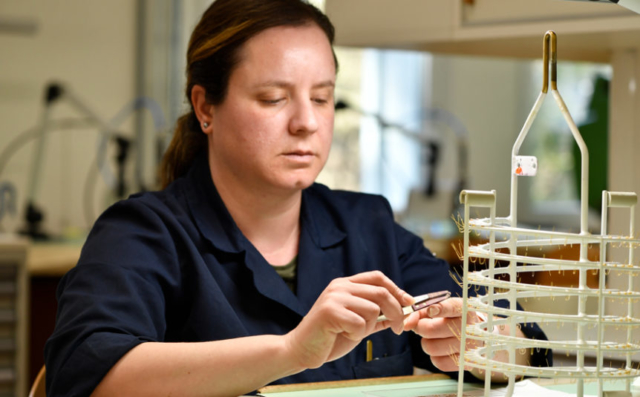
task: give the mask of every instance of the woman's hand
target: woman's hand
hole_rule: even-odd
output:
[[[412,330],[423,338],[421,344],[424,351],[429,354],[432,362],[436,367],[445,372],[457,371],[459,367],[463,298],[451,298],[420,311],[410,314],[405,321],[405,330]],[[522,349],[517,351],[516,358],[516,365],[529,365],[530,349]],[[510,356],[505,349],[494,352],[493,360],[508,362]],[[482,321],[476,312],[469,310],[467,314],[467,325],[476,324]],[[481,341],[466,338],[465,352],[483,345]],[[508,380],[502,373],[492,372],[492,382],[502,382]],[[477,378],[484,379],[485,371],[474,368],[466,368]],[[496,332],[505,335],[510,335],[510,328],[507,324],[496,328]],[[516,337],[527,338],[520,329],[516,327]]]
[[[413,304],[413,298],[397,286],[381,272],[373,271],[333,280],[321,294],[309,312],[295,329],[286,335],[288,348],[303,368],[315,368],[341,357],[353,349],[362,339],[375,332],[391,327],[396,334],[402,333],[404,316],[402,312],[402,306]],[[383,312],[388,321],[377,322],[377,318]]]
[[[421,344],[424,351],[429,354],[432,362],[439,369],[446,372],[457,371],[460,353],[460,342],[462,318],[462,310],[463,298],[451,298],[422,310],[415,312],[408,316],[405,322],[404,330],[412,330],[423,338]],[[478,323],[480,320],[474,311],[467,311],[467,325]],[[481,342],[467,338],[465,350],[469,350],[480,346]]]

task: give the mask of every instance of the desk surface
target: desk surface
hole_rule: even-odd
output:
[[[26,266],[30,276],[53,277],[60,277],[76,265],[80,255],[82,243],[34,243],[29,247],[27,257]]]
[[[259,389],[259,395],[270,397],[317,397],[330,395],[335,397],[392,396],[413,395],[408,393],[419,389],[421,395],[429,395],[447,393],[453,393],[457,391],[457,382],[446,375],[438,374],[430,374],[428,375],[406,376],[383,378],[366,379],[287,385],[281,385],[269,386]]]
[[[458,382],[444,375],[438,374],[431,375],[409,376],[387,378],[369,379],[289,385],[269,386],[259,389],[259,395],[266,397],[317,397],[330,395],[334,397],[423,397],[427,396],[456,397],[457,393]],[[576,384],[572,379],[532,379],[534,383],[548,389],[549,395],[555,394],[553,391],[575,394]],[[619,391],[624,390],[626,384],[622,381],[605,381],[605,396],[621,396]],[[483,384],[465,384],[465,395],[474,396],[484,396]],[[585,395],[597,395],[597,381],[585,382]],[[524,393],[529,396],[532,390],[521,390],[513,394]],[[633,393],[631,397],[639,397],[640,393]],[[505,393],[493,390],[499,396]],[[533,387],[539,390],[539,386],[532,385]],[[503,387],[507,385],[496,385],[496,387]]]

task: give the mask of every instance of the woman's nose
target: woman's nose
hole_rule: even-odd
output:
[[[290,122],[289,129],[291,134],[297,134],[312,133],[318,130],[318,120],[314,103],[310,100],[302,100],[300,101],[296,101]]]

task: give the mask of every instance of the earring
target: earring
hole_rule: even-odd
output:
[[[204,129],[208,128],[209,124],[210,123],[205,122],[203,123],[203,127]]]

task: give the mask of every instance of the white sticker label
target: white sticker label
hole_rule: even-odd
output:
[[[538,168],[537,159],[535,156],[516,156],[512,162],[512,171],[515,175],[522,176],[535,176]]]

